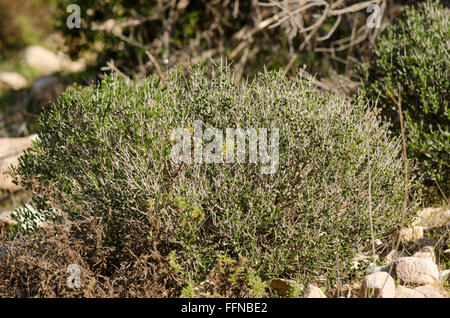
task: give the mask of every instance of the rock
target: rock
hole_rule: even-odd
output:
[[[412,256],[415,257],[429,259],[434,263],[436,262],[435,257],[434,251],[432,246],[427,246],[423,247],[417,252]]]
[[[392,264],[395,260],[401,257],[405,257],[409,256],[403,251],[399,251],[393,250],[392,251],[388,253],[388,254],[385,258],[385,262],[388,264]]]
[[[420,292],[410,288],[407,288],[403,286],[398,286],[396,289],[395,294],[395,298],[425,298],[425,296],[421,293]]]
[[[419,212],[418,215],[419,220],[416,224],[425,228],[426,229],[430,229],[443,226],[450,223],[450,210],[442,208],[435,208],[429,207]]]
[[[426,286],[421,286],[414,288],[414,290],[422,294],[427,298],[444,298],[434,287],[429,285],[424,285]]]
[[[196,297],[203,298],[211,297],[212,296],[211,292],[214,288],[214,283],[208,280],[202,281],[199,285],[194,287],[193,290],[196,296]]]
[[[405,283],[417,284],[418,285],[433,284],[438,280],[439,276],[439,272],[437,266],[433,261],[428,258],[410,257],[403,257],[396,260],[395,265],[395,273],[398,278]]]
[[[376,272],[364,277],[361,287],[359,298],[394,298],[395,294],[395,284],[394,280],[388,273],[384,272]]]
[[[86,63],[85,61],[81,59],[77,61],[71,61],[67,56],[63,55],[61,55],[61,65],[62,69],[68,72],[79,72],[83,71],[86,67]]]
[[[36,81],[32,87],[31,92],[29,99],[28,106],[28,111],[34,113],[39,113],[52,102],[53,102],[71,85],[71,81],[69,79],[58,76],[52,75],[42,77]]]
[[[450,270],[444,270],[439,273],[439,278],[438,280],[440,284],[444,284],[450,277]]]
[[[20,74],[13,72],[1,72],[0,75],[0,87],[17,90],[23,88],[27,86],[27,80]]]
[[[305,292],[305,298],[327,298],[327,297],[320,288],[315,286],[311,284],[309,284],[306,289]]]
[[[26,64],[41,71],[43,75],[47,75],[64,70],[71,72],[78,72],[83,70],[86,66],[84,60],[79,60],[74,62],[70,60],[70,58],[64,54],[56,54],[40,46],[34,45],[26,48],[25,53],[25,60]]]
[[[420,239],[423,238],[424,232],[424,228],[421,226],[414,226],[410,228],[405,228],[401,229],[399,234],[401,243],[406,244]]]
[[[35,134],[30,136],[19,138],[0,138],[0,189],[4,190],[8,190],[15,191],[20,189],[20,187],[12,183],[12,180],[10,176],[5,175],[5,173],[10,167],[10,165],[14,165],[18,163],[18,158],[22,155],[24,150],[32,146],[32,141],[36,139],[37,135]]]
[[[374,242],[375,248],[377,248],[383,245],[383,243],[380,239],[376,239]]]
[[[60,60],[56,54],[40,46],[34,45],[26,48],[24,56],[25,56],[25,61],[28,66],[35,68],[39,70],[44,74],[49,74],[60,71],[62,68],[62,64]]]
[[[278,295],[282,296],[286,296],[291,288],[292,287],[290,283],[287,281],[283,279],[275,279],[273,280],[272,280],[269,286],[272,290],[276,291]]]

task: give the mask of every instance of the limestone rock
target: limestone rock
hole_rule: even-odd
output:
[[[326,296],[320,288],[315,286],[311,284],[309,284],[306,289],[305,292],[305,298],[327,298]]]
[[[424,232],[424,228],[421,226],[413,226],[413,227],[401,229],[399,234],[400,238],[400,241],[404,244],[406,244],[420,239],[423,238]]]
[[[395,298],[425,298],[425,296],[421,293],[420,292],[413,289],[402,286],[398,286],[396,289],[395,294]]]
[[[34,45],[26,48],[25,53],[25,60],[26,64],[41,71],[43,75],[48,75],[63,70],[71,72],[78,72],[84,70],[86,66],[85,60],[79,60],[75,62],[71,61],[69,57],[62,53],[56,54],[40,46]]]
[[[32,146],[32,141],[36,139],[38,135],[32,135],[27,137],[17,138],[0,138],[0,189],[5,190],[17,191],[20,187],[12,183],[12,178],[4,173],[10,168],[10,165],[14,165],[18,163],[18,158],[22,155],[24,150]]]
[[[424,285],[426,286],[421,286],[414,288],[414,290],[419,292],[425,296],[427,298],[444,298],[434,287],[429,285]]]
[[[0,87],[9,88],[16,90],[23,88],[27,86],[27,80],[20,74],[13,72],[1,72],[0,75]]]
[[[360,293],[360,298],[394,298],[395,294],[395,284],[394,280],[388,273],[384,272],[375,272],[375,273],[365,276],[361,286]]]
[[[49,74],[60,71],[62,68],[62,64],[60,60],[56,54],[40,46],[35,45],[26,47],[24,55],[26,64],[31,67],[35,68],[39,70],[44,74]]]
[[[52,75],[42,77],[33,84],[29,98],[28,107],[31,112],[38,113],[48,106],[52,102],[53,102],[71,85],[71,81],[64,77]]]
[[[439,277],[439,272],[437,266],[433,261],[428,258],[410,257],[403,257],[396,260],[395,265],[395,274],[402,282],[420,285],[431,284],[435,283]]]
[[[429,229],[439,227],[450,223],[450,210],[442,208],[435,208],[429,207],[419,212],[418,215],[419,220],[416,224],[425,228],[425,229]]]
[[[435,257],[434,251],[432,246],[426,246],[422,248],[412,256],[415,257],[429,259],[434,263],[436,262]]]
[[[444,270],[439,273],[439,279],[438,279],[440,284],[444,284],[450,277],[450,270]]]

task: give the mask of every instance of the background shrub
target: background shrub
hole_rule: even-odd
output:
[[[353,256],[370,241],[368,207],[369,171],[372,179],[371,188],[375,237],[382,239],[400,226],[403,192],[402,160],[399,156],[399,140],[388,136],[387,126],[378,120],[375,111],[367,106],[360,97],[351,101],[335,95],[319,93],[309,83],[289,81],[281,73],[267,72],[259,74],[254,81],[235,85],[228,67],[212,68],[209,80],[205,75],[206,68],[194,68],[189,78],[183,76],[181,70],[171,72],[163,83],[158,77],[150,77],[141,83],[110,77],[98,85],[66,92],[41,118],[39,140],[22,158],[16,171],[21,185],[33,192],[35,201],[41,211],[58,210],[73,220],[95,217],[100,219],[103,230],[102,243],[119,251],[137,246],[157,244],[168,258],[170,267],[185,281],[197,281],[204,278],[221,261],[228,259],[254,270],[263,279],[279,276],[300,276],[313,280],[321,278],[346,280],[353,272],[349,270]],[[210,164],[174,165],[170,159],[171,143],[168,137],[172,130],[179,127],[192,127],[195,120],[202,120],[206,127],[229,128],[263,128],[278,127],[280,131],[280,167],[275,175],[260,175],[260,164]],[[407,214],[412,215],[416,206],[416,183],[413,179],[407,187],[412,195]]]
[[[94,2],[89,0],[78,0],[81,9],[82,27],[78,29],[68,29],[65,23],[67,18],[66,7],[71,4],[71,0],[57,0],[59,10],[55,24],[63,34],[73,58],[86,51],[98,53],[97,63],[100,68],[113,59],[115,67],[125,74],[141,77],[155,71],[155,61],[163,68],[183,64],[203,62],[211,59],[218,61],[225,57],[230,61],[238,79],[254,76],[265,65],[271,69],[285,68],[286,72],[294,76],[297,68],[307,64],[310,74],[329,75],[331,67],[340,73],[354,75],[354,57],[358,58],[370,51],[369,38],[376,36],[379,30],[366,28],[366,21],[370,14],[364,5],[355,10],[355,0],[308,2],[239,1],[163,0],[159,1],[139,0],[99,0]],[[383,19],[390,20],[396,17],[399,7],[413,0],[396,0],[383,4]],[[339,14],[331,14],[332,10],[344,12]],[[150,52],[154,59],[147,56],[146,51]]]
[[[450,9],[445,7],[437,1],[431,1],[420,5],[416,8],[408,8],[403,18],[390,28],[377,40],[374,52],[375,57],[368,67],[363,70],[363,87],[368,97],[372,99],[379,97],[383,113],[391,119],[394,124],[395,131],[399,132],[399,125],[397,107],[387,92],[386,87],[395,95],[397,99],[401,99],[406,121],[406,131],[408,139],[408,152],[419,161],[421,170],[426,177],[425,183],[430,186],[435,186],[437,182],[446,195],[450,194],[450,115],[449,111],[450,89]]]
[[[37,43],[43,40],[52,30],[52,20],[49,14],[56,5],[55,0],[46,1],[38,0],[20,0],[14,1],[4,0],[0,0],[0,60],[14,56],[17,50],[23,49],[28,45]]]

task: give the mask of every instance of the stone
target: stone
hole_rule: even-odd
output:
[[[71,61],[69,57],[65,54],[61,53],[56,54],[40,46],[35,45],[26,47],[24,57],[25,55],[25,61],[28,66],[38,69],[42,74],[47,75],[64,70],[70,72],[78,72],[84,70],[86,67],[86,62],[82,59],[75,61]]]
[[[443,226],[450,223],[450,210],[442,208],[436,208],[430,207],[424,209],[418,213],[419,220],[416,224],[425,228],[426,229],[430,229]]]
[[[62,64],[60,60],[56,54],[40,46],[33,45],[26,48],[24,55],[26,64],[31,67],[36,68],[44,74],[49,74],[60,71],[62,68]]]
[[[9,169],[11,165],[17,164],[19,157],[23,154],[24,150],[32,146],[32,141],[36,139],[37,135],[35,134],[30,136],[18,138],[0,138],[0,189],[5,190],[17,191],[21,188],[12,182],[12,178],[5,174]]]
[[[425,296],[421,293],[420,292],[413,289],[402,286],[398,286],[396,289],[395,294],[395,298],[425,298]]]
[[[27,80],[20,74],[19,73],[11,72],[1,72],[0,75],[0,87],[17,90],[26,87],[28,84]]]
[[[378,248],[383,245],[383,243],[380,239],[376,239],[374,242],[375,248]]]
[[[420,239],[423,238],[424,232],[424,228],[421,226],[413,226],[413,227],[401,229],[399,234],[401,243],[406,244]]]
[[[426,246],[422,248],[412,256],[415,257],[429,259],[434,263],[436,262],[435,257],[434,250],[432,246]]]
[[[434,287],[429,285],[424,285],[426,286],[421,286],[414,288],[414,290],[422,294],[427,298],[444,298]]]
[[[56,101],[57,98],[71,85],[71,81],[64,77],[51,75],[42,77],[33,84],[29,98],[28,107],[32,112],[39,113],[45,108],[52,102]]]
[[[444,271],[440,271],[439,275],[439,279],[438,280],[440,284],[444,284],[450,277],[450,270],[442,270]]]
[[[306,289],[305,292],[305,298],[327,298],[327,297],[320,288],[315,286],[311,284],[309,284]]]
[[[439,276],[439,272],[437,266],[433,261],[428,258],[410,257],[403,257],[395,260],[395,274],[402,282],[420,285],[433,284],[438,280]]]
[[[362,298],[394,298],[395,294],[395,284],[394,280],[388,273],[384,272],[375,272],[375,273],[365,276],[361,285],[359,297]]]

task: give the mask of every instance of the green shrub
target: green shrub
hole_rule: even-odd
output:
[[[363,88],[371,99],[380,98],[380,104],[384,112],[394,123],[395,132],[399,132],[399,125],[397,107],[387,92],[387,88],[394,94],[396,99],[401,99],[402,107],[404,111],[408,144],[408,153],[419,161],[421,170],[426,176],[426,184],[434,187],[436,181],[445,193],[450,193],[450,114],[449,110],[450,90],[450,18],[450,10],[444,7],[437,1],[432,1],[420,5],[416,8],[408,8],[403,19],[393,26],[387,28],[386,32],[376,41],[375,56],[369,67],[362,70],[363,78]]]
[[[265,281],[271,277],[301,274],[314,281],[319,277],[347,279],[350,274],[351,260],[358,250],[370,242],[368,207],[369,171],[371,175],[371,191],[375,237],[383,239],[400,225],[403,196],[402,160],[399,155],[399,139],[388,137],[388,128],[378,120],[375,112],[358,97],[352,101],[317,91],[309,83],[289,81],[280,73],[262,72],[250,83],[234,84],[228,67],[213,68],[209,79],[205,75],[206,67],[194,68],[189,79],[183,76],[180,69],[169,74],[163,83],[158,77],[150,77],[141,83],[110,77],[95,86],[68,91],[40,118],[40,140],[21,159],[16,171],[21,185],[33,191],[39,210],[52,211],[46,204],[76,220],[94,216],[102,220],[105,244],[121,249],[131,247],[145,240],[156,242],[166,250],[171,266],[188,281],[197,281],[205,277],[219,259],[228,258],[238,262],[242,260]],[[279,168],[276,174],[260,174],[261,163],[186,164],[175,165],[170,158],[172,144],[169,135],[177,127],[193,127],[194,120],[201,120],[206,127],[229,128],[279,128]],[[408,217],[415,211],[417,183],[412,179],[408,186],[411,196]]]

